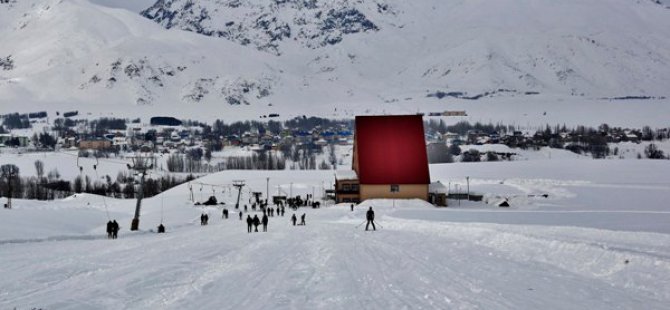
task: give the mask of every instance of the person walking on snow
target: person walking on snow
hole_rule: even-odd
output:
[[[253,220],[250,216],[249,214],[246,220],[248,228],[248,233],[251,233],[252,232],[252,228]]]
[[[108,238],[109,239],[113,238],[112,237],[113,224],[111,220],[107,222],[106,230]]]
[[[367,224],[366,225],[366,232],[368,229],[370,224],[372,224],[373,230],[377,231],[374,223],[374,212],[371,206],[368,211],[366,213]]]
[[[241,210],[239,213],[239,218],[241,221],[243,217],[243,213]]]
[[[118,223],[117,223],[115,219],[113,222],[112,229],[112,239],[117,239],[118,235],[118,232],[120,228]]]
[[[253,219],[253,223],[255,227],[255,232],[258,232],[258,227],[260,224],[260,220],[256,214]]]
[[[306,225],[305,219],[306,215],[304,212],[301,216],[301,221],[300,225],[304,225],[302,226]]]
[[[265,213],[262,218],[263,232],[267,232],[268,218],[268,217]]]
[[[352,212],[354,211],[354,204],[352,203],[350,207]]]
[[[297,218],[295,214],[293,214],[291,218],[291,220],[293,224],[293,226],[295,226],[297,221]]]

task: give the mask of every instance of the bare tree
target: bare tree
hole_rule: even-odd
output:
[[[11,204],[11,199],[14,194],[14,190],[13,186],[16,181],[18,181],[19,172],[19,168],[15,165],[11,164],[7,164],[0,166],[0,177],[6,181],[7,205],[6,203],[5,208],[11,209],[12,205]],[[1,190],[5,190],[3,187]]]
[[[36,160],[34,163],[37,175],[36,185],[35,190],[36,198],[39,199],[46,199],[46,195],[42,195],[41,191],[40,193],[40,185],[46,183],[44,179],[44,164],[41,160]]]

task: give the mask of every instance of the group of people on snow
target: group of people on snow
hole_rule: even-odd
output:
[[[246,220],[248,229],[248,233],[252,233],[252,225],[255,229],[255,232],[258,232],[258,226],[262,224],[264,233],[265,232],[267,232],[268,221],[268,217],[266,213],[267,212],[264,212],[262,218],[263,219],[259,219],[258,215],[254,215],[253,219],[251,216],[252,215],[248,215]]]
[[[298,224],[297,225],[302,225],[302,226],[306,225],[305,219],[306,215],[304,212],[301,216],[301,222]],[[291,218],[291,223],[292,221],[293,226],[296,226],[297,219],[296,215],[294,213]]]
[[[261,203],[260,208],[264,214],[260,218],[257,214],[252,217],[249,213],[246,219],[248,233],[255,232],[259,232],[258,227],[262,225],[263,232],[267,232],[269,217],[275,216],[275,212],[279,216],[284,216],[285,212],[285,208],[282,203],[275,208],[269,208]],[[115,220],[110,220],[107,224],[107,233],[109,239],[116,239],[118,235],[119,225]],[[365,230],[368,231],[371,224],[373,230],[376,231],[376,226],[374,220],[375,214],[371,206],[366,213],[366,225]],[[300,217],[300,223],[297,223],[297,217],[295,213],[291,216],[290,220],[293,226],[302,226],[306,225],[306,215],[304,212]],[[202,226],[207,225],[210,216],[206,213],[202,213],[200,218]],[[222,219],[228,219],[228,211],[225,207],[222,212]],[[165,233],[165,226],[161,223],[158,227],[158,233]],[[243,220],[243,212],[240,210],[239,215],[240,220]],[[354,204],[350,204],[351,211],[354,211]],[[254,204],[251,208],[256,209]]]
[[[203,226],[208,224],[208,220],[209,218],[208,214],[204,213],[202,213],[200,218],[201,222],[201,226],[202,224]]]
[[[108,237],[108,239],[117,239],[119,228],[120,230],[120,227],[116,220],[109,220],[107,224],[106,230]]]

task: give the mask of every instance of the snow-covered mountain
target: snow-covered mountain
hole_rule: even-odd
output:
[[[124,114],[160,109],[176,114],[202,110],[227,114],[248,111],[253,115],[277,112],[305,114],[307,108],[315,113],[351,108],[359,111],[411,111],[415,107],[481,99],[488,103],[518,101],[588,101],[593,99],[621,97],[662,98],[670,96],[670,8],[668,1],[614,0],[536,0],[462,1],[340,0],[332,1],[296,0],[121,0],[1,0],[0,5],[0,112],[95,107]]]

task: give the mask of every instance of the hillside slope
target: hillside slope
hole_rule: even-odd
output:
[[[460,104],[477,99],[488,103],[505,102],[582,102],[619,97],[667,101],[670,78],[670,12],[662,2],[625,0],[563,1],[424,1],[418,3],[396,0],[318,2],[301,0],[269,1],[161,0],[157,1],[59,0],[10,2],[0,3],[0,113],[46,109],[52,110],[74,108],[109,113],[150,114],[158,108],[170,114],[234,114],[249,118],[273,112],[303,114],[307,108],[317,114],[343,116],[343,109],[352,113],[383,112],[414,112],[422,106],[439,107],[445,102]]]

